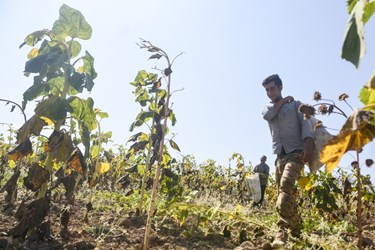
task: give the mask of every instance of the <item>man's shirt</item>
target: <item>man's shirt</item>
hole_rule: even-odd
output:
[[[287,154],[292,152],[296,150],[303,150],[304,146],[304,139],[308,137],[314,138],[313,130],[310,122],[304,118],[302,113],[298,111],[298,107],[302,104],[298,101],[292,101],[284,104],[280,109],[278,113],[275,112],[274,107],[274,103],[271,103],[264,108],[263,114],[263,118],[268,122],[272,138],[272,143],[273,153],[278,155]]]
[[[265,174],[264,176],[260,176],[260,185],[266,185],[268,182],[269,173],[270,169],[268,165],[265,163],[261,163],[257,165],[256,165],[254,169],[254,172],[257,173],[261,173]]]

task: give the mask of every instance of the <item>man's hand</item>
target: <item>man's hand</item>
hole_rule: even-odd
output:
[[[314,148],[314,142],[313,138],[309,137],[307,137],[306,139],[305,137],[304,144],[303,159],[304,163],[308,163],[306,164],[310,165],[312,164],[312,159]]]
[[[286,103],[288,103],[294,100],[295,99],[291,96],[286,96],[288,97],[285,97],[281,99],[274,104],[274,110],[277,112],[279,112],[280,108]]]

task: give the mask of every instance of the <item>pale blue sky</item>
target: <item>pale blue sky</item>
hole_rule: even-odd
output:
[[[0,4],[0,32],[2,36],[0,51],[2,58],[0,62],[1,92],[0,98],[9,99],[21,103],[23,93],[32,83],[32,78],[23,76],[22,72],[30,48],[26,46],[19,50],[18,47],[29,33],[45,28],[52,28],[53,22],[57,19],[60,6],[65,3],[71,7],[80,10],[94,30],[91,40],[81,42],[84,50],[88,50],[93,55],[98,76],[91,94],[96,107],[108,112],[110,117],[102,122],[102,130],[113,132],[113,141],[118,144],[124,144],[132,134],[128,130],[140,109],[133,96],[131,83],[139,70],[145,69],[149,72],[154,65],[164,66],[159,62],[146,60],[151,55],[135,46],[141,37],[164,49],[172,57],[185,51],[174,63],[172,79],[172,89],[185,89],[172,96],[173,108],[177,118],[177,125],[170,131],[176,134],[175,140],[181,149],[182,155],[192,154],[199,163],[211,158],[221,165],[227,165],[229,157],[235,152],[242,154],[246,162],[258,163],[261,155],[266,154],[272,171],[275,157],[271,150],[271,139],[267,123],[261,117],[263,106],[269,101],[261,84],[262,80],[270,74],[278,73],[284,82],[283,95],[292,95],[297,99],[309,104],[316,104],[312,99],[314,91],[319,90],[324,98],[332,99],[349,114],[350,109],[336,98],[342,93],[349,93],[348,102],[354,107],[362,106],[358,98],[359,91],[370,77],[374,68],[375,43],[374,20],[370,20],[366,27],[367,52],[358,69],[340,57],[340,52],[347,20],[346,1],[333,1],[319,0],[309,1],[285,0],[259,1],[237,0],[230,1],[144,0],[131,1],[125,0],[90,1],[86,0],[36,0],[2,0]],[[0,122],[13,123],[17,129],[22,123],[22,117],[18,112],[10,113],[6,106],[0,109]],[[333,115],[329,117],[317,116],[329,127],[339,129],[346,120],[341,117]],[[375,142],[367,146],[361,156],[362,160],[375,156]],[[347,168],[354,158],[347,154],[339,164]],[[35,106],[30,102],[26,112],[29,118]],[[374,172],[372,168],[362,167],[364,174]]]

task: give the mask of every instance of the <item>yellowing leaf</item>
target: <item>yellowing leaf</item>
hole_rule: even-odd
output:
[[[107,162],[103,162],[105,163],[100,163],[98,164],[96,170],[97,168],[97,172],[100,174],[103,174],[109,170],[110,168],[110,164]]]
[[[344,154],[348,151],[353,150],[357,151],[361,150],[363,146],[372,141],[375,136],[375,126],[370,124],[369,122],[365,120],[366,116],[366,111],[360,110],[356,110],[347,120],[343,127],[340,131],[338,136],[336,136],[324,147],[320,156],[320,161],[326,164],[326,168],[327,172],[331,172],[338,164]]]
[[[311,187],[311,182],[309,177],[302,177],[298,179],[298,183],[301,188],[306,190],[306,191],[310,190],[312,186]]]
[[[94,159],[99,156],[99,146],[97,145],[93,145],[90,150],[91,152],[91,158]]]
[[[84,72],[84,68],[85,67],[81,66],[77,68],[77,72],[82,73]]]
[[[29,53],[27,56],[27,57],[29,60],[38,56],[39,50],[38,48],[33,48]]]
[[[224,191],[226,189],[226,185],[224,185],[220,187],[220,190]]]
[[[41,119],[45,122],[46,122],[47,125],[50,126],[54,125],[54,122],[50,119],[48,117],[42,116],[39,118]]]
[[[242,206],[238,204],[237,204],[235,208],[236,213],[237,212],[240,212],[242,208]]]
[[[14,168],[16,165],[16,164],[14,160],[8,160],[8,165],[10,168]]]

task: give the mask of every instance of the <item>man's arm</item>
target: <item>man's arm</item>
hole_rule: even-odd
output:
[[[307,162],[311,167],[312,161],[312,157],[314,149],[314,142],[313,138],[310,137],[306,137],[304,140],[304,145],[303,160],[306,164]]]
[[[263,118],[267,121],[271,121],[277,114],[283,105],[286,103],[293,101],[295,99],[291,96],[287,96],[287,97],[281,99],[275,103],[274,104],[273,106],[267,106],[263,112]]]
[[[291,96],[286,96],[288,97],[285,97],[281,99],[274,104],[274,109],[276,113],[278,113],[281,107],[286,103],[288,103],[294,100],[295,99]]]

